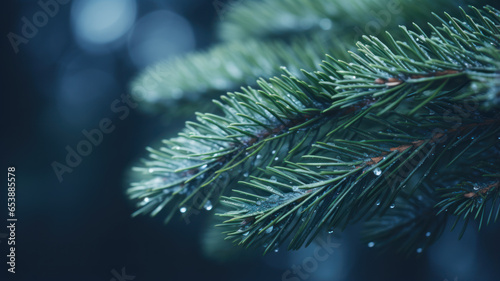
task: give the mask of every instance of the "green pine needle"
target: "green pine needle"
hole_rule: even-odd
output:
[[[456,216],[488,223],[498,218],[498,164],[491,159],[497,159],[500,149],[500,116],[498,112],[498,79],[500,71],[500,12],[491,7],[481,10],[471,7],[468,14],[463,11],[460,19],[447,15],[438,18],[442,26],[430,25],[431,34],[415,25],[413,30],[401,27],[399,40],[387,33],[385,38],[364,37],[365,43],[358,43],[359,52],[352,54],[352,63],[328,57],[317,71],[294,74],[284,70],[282,76],[258,81],[258,88],[245,88],[240,92],[230,93],[213,102],[222,110],[222,114],[197,114],[197,122],[189,122],[177,138],[165,141],[165,146],[150,150],[150,157],[137,170],[145,179],[132,184],[126,193],[139,204],[138,213],[156,214],[165,209],[168,222],[178,211],[186,217],[194,211],[220,201],[231,210],[221,214],[226,219],[221,225],[230,240],[245,246],[264,246],[266,252],[287,241],[291,250],[309,244],[320,231],[333,228],[343,229],[350,223],[364,219],[383,224],[378,230],[369,224],[366,237],[373,237],[380,245],[395,242],[407,253],[431,244],[410,236],[409,226],[419,229],[420,235],[429,229],[429,215],[448,209]],[[475,192],[464,186],[454,188],[457,179],[464,178],[461,168],[484,158],[486,162],[497,164],[480,170],[485,179],[474,183],[481,188]],[[445,187],[441,200],[433,210],[432,205],[438,187]],[[423,206],[413,197],[426,193],[430,199]],[[435,241],[442,230],[434,224],[432,232],[437,234],[430,241]],[[400,235],[391,240],[390,233],[401,230]],[[392,210],[391,206],[396,203],[402,209]],[[392,223],[399,217],[405,224]]]

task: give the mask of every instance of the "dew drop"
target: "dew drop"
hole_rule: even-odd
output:
[[[205,203],[204,208],[205,210],[210,211],[213,207],[213,206],[210,200],[209,200]]]
[[[415,251],[418,253],[422,253],[423,251],[423,249],[421,248],[419,248]]]
[[[181,207],[180,210],[181,213],[185,213],[187,210],[187,208],[185,207]]]
[[[272,176],[270,179],[271,181],[276,182],[277,180],[275,176]]]
[[[273,149],[272,154],[275,154],[277,152],[274,150]]]
[[[431,232],[427,232],[425,235],[426,237],[430,237],[431,236]]]
[[[333,234],[334,230],[332,229],[331,228],[328,232],[329,234]]]
[[[262,158],[261,157],[261,155],[259,154],[255,157],[258,159]]]
[[[476,191],[479,190],[479,186],[475,185],[473,189]]]
[[[266,233],[268,234],[272,232],[273,228],[273,226],[271,226],[265,230],[265,234]]]
[[[246,177],[250,176],[249,175],[248,171],[247,173],[246,171],[243,176]]]
[[[275,159],[273,160],[278,161],[279,159],[279,157],[275,157]]]
[[[391,204],[390,207],[391,209],[395,208],[395,204]]]
[[[257,201],[256,204],[260,206],[261,205],[261,201]]]
[[[146,203],[150,201],[151,200],[147,197],[145,198],[144,199],[145,204]]]
[[[379,206],[381,202],[378,200],[376,203],[377,206]]]
[[[248,236],[249,232],[245,232],[244,234],[243,232],[243,236]]]
[[[368,245],[369,249],[370,248],[374,247],[375,243],[373,242],[369,242]]]
[[[275,249],[274,250],[275,253],[279,252],[279,249],[277,248]]]
[[[373,172],[376,176],[380,176],[382,172],[380,168],[377,168],[373,170]]]
[[[201,165],[201,169],[206,169],[208,165],[206,164],[202,166]]]

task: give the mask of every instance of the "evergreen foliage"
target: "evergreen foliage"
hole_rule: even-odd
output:
[[[351,40],[355,35],[353,31],[356,27],[366,32],[377,32],[376,24],[368,28],[364,28],[369,21],[384,25],[391,20],[395,25],[413,21],[419,24],[425,24],[429,13],[443,7],[454,10],[453,1],[448,0],[418,1],[411,0],[407,1],[391,0],[387,1],[369,0],[336,1],[326,0],[265,0],[261,1],[236,1],[228,13],[224,15],[224,19],[219,27],[221,39],[225,41],[241,40],[249,37],[256,38],[267,38],[286,37],[307,32],[314,32],[326,30],[337,36],[346,35]],[[385,12],[376,14],[381,11]]]
[[[175,214],[187,217],[201,209],[210,209],[221,201],[219,216],[225,219],[219,226],[229,239],[240,245],[264,247],[267,252],[286,242],[291,250],[307,245],[320,233],[343,228],[355,222],[366,221],[362,238],[378,247],[388,246],[407,254],[420,253],[438,239],[449,216],[465,222],[476,220],[479,228],[498,220],[500,212],[500,176],[499,172],[500,136],[499,88],[500,64],[500,11],[489,6],[482,9],[471,7],[455,18],[447,14],[435,16],[437,23],[423,28],[416,24],[381,36],[365,36],[349,60],[328,55],[318,68],[314,56],[298,55],[309,50],[313,53],[324,51],[314,43],[301,45],[264,45],[245,51],[228,54],[223,48],[201,56],[185,68],[201,67],[194,75],[201,77],[210,56],[221,61],[231,55],[241,60],[237,65],[258,61],[263,56],[250,53],[261,48],[283,48],[270,64],[285,64],[279,77],[258,80],[257,87],[246,87],[213,100],[222,113],[198,113],[196,122],[188,122],[178,137],[164,141],[164,147],[147,149],[151,153],[142,166],[134,169],[144,178],[132,184],[127,193],[140,207],[134,214],[157,214],[164,211],[168,222]],[[214,86],[214,81],[199,79],[203,92]],[[242,77],[234,80],[234,85],[247,82],[246,68],[241,68]],[[270,1],[245,3],[249,7],[285,1]],[[298,72],[301,63],[310,69]],[[181,59],[175,65],[184,72]],[[313,1],[326,4],[334,1]],[[227,74],[233,75],[238,72],[229,70]]]
[[[318,68],[326,53],[335,54],[339,57],[347,59],[347,46],[343,45],[342,41],[331,38],[327,38],[325,34],[317,33],[310,38],[299,36],[295,38],[289,43],[279,40],[271,40],[267,42],[262,42],[252,39],[221,44],[205,52],[191,54],[187,56],[156,64],[145,71],[132,83],[132,93],[149,104],[151,110],[161,111],[167,108],[170,114],[182,116],[194,113],[188,108],[194,103],[200,103],[209,102],[214,98],[229,91],[238,89],[243,85],[256,85],[256,80],[260,77],[271,77],[280,74],[280,66],[285,66],[291,73],[302,78],[301,68],[313,70]]]
[[[266,78],[281,74],[278,68],[285,66],[295,75],[302,78],[299,69],[316,70],[327,52],[338,59],[349,60],[346,50],[353,48],[355,42],[361,35],[381,32],[385,29],[402,24],[415,22],[425,24],[429,13],[439,7],[446,6],[451,10],[455,9],[452,0],[431,0],[415,1],[387,0],[358,0],[345,2],[333,0],[273,0],[259,1],[241,0],[225,4],[215,1],[214,5],[223,19],[218,29],[222,42],[207,50],[160,62],[148,68],[132,84],[132,94],[143,101],[141,108],[154,112],[168,112],[169,119],[193,115],[192,104],[199,112],[213,112],[217,109],[211,106],[210,100],[230,91],[236,91],[243,86],[256,86],[255,81],[261,77]]]

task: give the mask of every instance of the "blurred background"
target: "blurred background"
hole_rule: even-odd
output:
[[[332,234],[339,247],[313,270],[302,275],[285,273],[296,265],[301,265],[312,256],[317,245],[295,252],[280,251],[264,257],[255,255],[239,260],[219,262],[204,256],[201,243],[207,227],[207,213],[194,216],[189,224],[180,219],[163,226],[161,218],[140,217],[130,218],[134,209],[124,194],[126,172],[138,157],[145,155],[144,147],[175,133],[184,126],[183,122],[167,124],[126,104],[121,95],[128,94],[130,81],[146,66],[159,60],[206,48],[216,42],[215,27],[220,18],[220,12],[232,1],[192,0],[106,0],[10,1],[1,3],[1,51],[2,73],[0,77],[2,114],[2,170],[13,165],[16,169],[16,213],[18,220],[16,230],[16,275],[7,274],[6,186],[0,193],[1,203],[0,242],[1,280],[440,280],[498,280],[500,273],[499,225],[490,226],[480,233],[469,230],[461,242],[457,241],[457,233],[446,233],[440,241],[419,258],[405,259],[392,253],[381,254],[360,243],[356,226],[341,234]],[[109,118],[115,128],[69,173],[63,173],[61,183],[52,167],[54,160],[65,165],[68,146],[74,150],[85,137],[81,131],[97,129],[104,118]],[[117,105],[128,107],[117,112]]]

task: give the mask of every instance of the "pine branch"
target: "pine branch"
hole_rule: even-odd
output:
[[[319,65],[325,53],[334,53],[347,59],[346,53],[347,47],[337,39],[328,38],[323,35],[318,34],[309,38],[296,38],[290,43],[277,40],[266,42],[248,40],[219,45],[204,52],[190,54],[176,59],[161,62],[144,71],[132,84],[132,94],[147,104],[150,110],[156,111],[168,108],[169,115],[181,115],[192,114],[192,104],[211,105],[210,100],[230,91],[236,91],[244,85],[256,86],[256,80],[261,77],[272,77],[281,73],[280,67],[284,67],[295,76],[304,78],[300,70],[304,68],[310,70],[319,69]],[[206,106],[207,111],[212,111],[214,107]]]
[[[434,35],[425,34],[417,25],[414,32],[402,27],[402,35],[407,42],[397,41],[388,33],[385,42],[375,37],[364,37],[367,43],[358,45],[360,54],[352,53],[353,63],[348,63],[330,58],[324,62],[321,71],[303,73],[305,79],[299,79],[287,71],[282,77],[259,81],[259,91],[249,88],[240,93],[231,93],[214,102],[223,110],[224,115],[198,114],[198,122],[189,122],[179,137],[165,142],[166,146],[152,151],[150,158],[139,171],[144,173],[145,180],[134,184],[128,191],[130,197],[138,200],[141,207],[136,213],[156,213],[166,208],[169,220],[178,209],[183,213],[202,208],[208,201],[212,205],[232,188],[234,196],[224,197],[224,203],[236,209],[222,215],[230,218],[222,224],[228,227],[231,239],[245,245],[266,245],[266,252],[292,236],[289,248],[294,249],[311,242],[319,231],[333,227],[344,228],[348,223],[385,214],[403,190],[418,191],[429,174],[436,173],[438,179],[450,169],[468,162],[468,157],[498,149],[499,116],[493,103],[488,101],[500,71],[499,58],[500,35],[498,11],[488,7],[489,16],[472,7],[473,16],[463,15],[463,22],[447,15],[440,28],[430,25]],[[467,108],[467,103],[476,101],[479,96],[483,106]],[[252,178],[236,188],[235,181]],[[409,166],[409,171],[402,173]]]
[[[260,193],[257,201],[251,201],[245,197],[228,197],[223,202],[237,209],[222,215],[230,218],[223,225],[233,228],[227,235],[239,243],[249,246],[255,243],[268,245],[267,251],[280,244],[292,233],[292,239],[288,249],[297,249],[304,244],[308,245],[321,230],[338,228],[344,229],[348,224],[364,218],[369,219],[374,216],[383,215],[399,201],[408,201],[405,206],[380,219],[393,220],[394,215],[400,215],[401,220],[423,223],[431,218],[413,217],[405,214],[414,207],[411,200],[398,198],[399,193],[404,191],[411,193],[418,189],[430,173],[434,173],[443,161],[439,161],[449,155],[457,155],[472,143],[475,139],[464,140],[459,146],[456,140],[469,135],[470,128],[480,128],[482,133],[477,138],[500,134],[500,120],[481,123],[470,123],[457,129],[448,128],[449,124],[443,120],[430,121],[410,119],[399,124],[385,123],[370,114],[367,119],[373,122],[366,124],[358,123],[356,128],[373,128],[362,132],[354,129],[357,134],[350,135],[348,141],[343,138],[334,140],[330,143],[317,143],[315,154],[303,156],[305,163],[293,164],[288,167],[267,168],[271,178],[256,178],[246,184],[254,188],[254,194],[243,193],[251,197],[258,193],[256,187],[273,195],[264,196]],[[422,128],[429,128],[436,133],[426,138],[418,135]],[[272,235],[264,236],[262,231],[270,228],[276,230]],[[414,250],[409,244],[403,247],[403,251]],[[426,210],[433,206],[426,200]],[[382,139],[392,135],[396,140]],[[293,177],[297,175],[308,175],[303,178]],[[383,129],[376,124],[385,124]],[[293,223],[300,223],[299,227]]]
[[[330,98],[327,94],[311,91],[300,79],[283,77],[283,80],[273,78],[270,83],[262,81],[259,83],[262,90],[258,91],[249,88],[240,93],[229,94],[222,97],[223,102],[214,101],[225,113],[224,117],[211,114],[198,114],[198,122],[188,122],[184,131],[179,137],[165,142],[166,146],[159,150],[149,149],[151,160],[145,160],[145,166],[135,170],[144,173],[146,180],[133,184],[128,193],[132,199],[140,199],[139,204],[142,208],[134,214],[149,212],[154,208],[153,215],[159,212],[168,204],[173,205],[167,220],[170,219],[176,209],[180,208],[183,213],[194,207],[199,209],[211,199],[216,201],[234,179],[243,176],[241,170],[251,173],[259,166],[265,166],[275,162],[280,163],[285,158],[293,155],[289,150],[299,153],[304,149],[301,142],[312,142],[322,134],[319,124],[327,121],[333,114],[324,114],[320,112],[329,102]]]
[[[362,0],[346,1],[326,0],[265,0],[261,1],[241,1],[235,2],[224,12],[224,19],[218,28],[221,39],[228,41],[236,41],[248,38],[286,38],[294,35],[328,30],[332,34],[342,37],[347,36],[348,42],[352,42],[358,31],[362,33],[371,32],[377,32],[384,29],[393,24],[399,24],[415,22],[426,23],[421,20],[426,19],[430,12],[447,7],[448,11],[453,10],[454,2],[447,0],[414,2],[410,1],[384,1]],[[371,26],[367,27],[368,22],[372,22]]]
[[[435,117],[432,124],[423,124],[423,120],[409,122],[405,125],[417,125],[431,131],[442,131],[447,129],[446,133],[438,133],[426,141],[420,140],[397,147],[382,155],[372,157],[363,163],[361,156],[369,155],[370,151],[355,151],[346,144],[352,145],[353,136],[347,141],[337,140],[335,144],[320,144],[321,148],[338,149],[338,153],[347,151],[356,156],[348,159],[345,165],[337,158],[324,158],[324,152],[315,152],[310,158],[322,157],[323,162],[313,162],[307,165],[318,166],[335,166],[335,170],[313,171],[301,167],[292,171],[298,174],[316,175],[305,182],[301,181],[300,189],[313,189],[314,194],[297,196],[296,192],[279,194],[283,185],[292,190],[294,188],[281,182],[273,184],[267,179],[258,179],[274,196],[281,195],[281,201],[274,198],[264,199],[277,203],[263,209],[245,199],[229,198],[227,202],[237,207],[237,211],[223,214],[230,217],[225,224],[235,229],[243,224],[244,228],[228,234],[241,244],[250,245],[260,239],[274,243],[282,243],[286,237],[277,231],[275,236],[263,237],[258,229],[268,229],[279,222],[287,221],[277,227],[287,235],[296,231],[289,248],[296,249],[304,243],[310,243],[320,228],[345,227],[346,223],[357,219],[357,213],[374,212],[368,208],[374,206],[375,200],[383,202],[379,210],[385,211],[393,202],[398,193],[425,162],[430,159],[429,169],[420,176],[419,183],[423,181],[431,168],[435,167],[444,154],[459,155],[447,163],[450,165],[463,155],[464,151],[479,143],[483,137],[498,141],[497,137],[499,121],[497,116],[493,115],[491,120],[479,124],[476,120],[463,120],[464,125],[458,128],[446,128],[451,124],[439,123]],[[413,44],[413,48],[406,44],[393,42],[395,46],[407,47],[412,53],[406,53],[400,48],[395,51],[388,48],[376,38],[367,39],[370,45],[359,45],[368,59],[379,64],[371,64],[355,54],[354,58],[360,63],[347,70],[338,71],[336,65],[330,64],[325,67],[332,74],[349,74],[348,78],[341,79],[336,82],[319,82],[323,85],[332,85],[332,91],[342,91],[332,97],[336,100],[329,109],[341,108],[365,100],[369,96],[378,98],[358,115],[332,130],[329,135],[346,130],[355,122],[358,128],[371,128],[359,122],[370,111],[377,115],[387,115],[388,109],[401,107],[401,103],[411,97],[412,105],[403,106],[406,110],[405,114],[414,115],[421,109],[433,103],[439,106],[432,112],[443,117],[449,110],[450,102],[468,98],[474,92],[464,85],[484,75],[476,70],[480,67],[484,68],[487,76],[490,69],[483,64],[482,59],[476,62],[470,61],[475,69],[471,75],[465,65],[446,63],[451,57],[442,57],[442,62],[431,56],[432,46],[440,42],[440,50],[455,49],[455,42],[442,34],[438,37],[427,37],[403,30]],[[432,146],[421,157],[420,162],[397,185],[389,184],[392,190],[387,194],[386,182],[379,183],[376,178],[369,181],[361,181],[371,171],[376,171],[376,175],[390,174],[384,177],[391,183],[393,175],[401,174],[400,170],[418,153],[416,149],[425,148],[424,143]],[[465,149],[458,145],[454,137],[445,142],[440,140],[440,144],[454,149],[438,149],[435,144],[444,136],[454,134],[459,138],[466,136],[480,126],[485,126],[487,134],[477,136],[475,141],[465,141]],[[316,196],[301,211],[302,204],[296,201],[305,202],[302,196]],[[418,136],[417,131],[403,134],[386,134],[398,138],[405,136]],[[294,226],[285,230],[284,224],[289,227],[298,219],[303,220],[300,227]],[[430,70],[437,66],[433,62],[451,69],[449,70]],[[282,176],[284,172],[270,169],[274,177]],[[450,28],[445,25],[442,29],[448,32],[447,36],[454,38]],[[332,177],[318,178],[317,174],[336,175]],[[383,71],[390,75],[383,78],[377,77]],[[480,53],[475,46],[468,45],[474,50],[471,54]],[[372,90],[362,85],[372,82]],[[251,218],[252,225],[243,222]],[[373,87],[373,83],[382,86],[378,89]],[[388,62],[396,61],[390,69]],[[382,147],[380,143],[371,150]],[[399,150],[408,151],[406,156]],[[391,160],[400,158],[401,163]],[[416,36],[422,42],[417,44]],[[496,53],[498,44],[494,42]],[[389,56],[397,60],[388,60]],[[378,164],[384,164],[382,170]],[[401,127],[397,132],[403,132]]]
[[[374,247],[382,251],[387,251],[390,249],[395,249],[399,252],[408,256],[422,253],[440,237],[446,227],[447,215],[441,214],[437,215],[437,211],[433,206],[436,201],[434,190],[428,185],[424,185],[415,194],[406,194],[397,198],[393,206],[382,216],[374,217],[365,223],[362,234],[364,242],[370,247]]]
[[[440,213],[447,212],[457,217],[452,228],[455,228],[460,220],[464,221],[459,238],[463,236],[467,225],[470,220],[479,220],[479,224],[478,229],[480,230],[484,224],[489,224],[497,221],[500,215],[500,175],[497,170],[500,164],[498,152],[493,162],[488,162],[479,161],[472,169],[462,168],[462,175],[457,175],[455,179],[456,184],[452,187],[448,187],[438,190],[441,194],[442,199],[436,206]],[[500,147],[497,145],[496,149],[497,153]],[[499,130],[495,132],[500,135]],[[487,159],[491,161],[491,156]],[[463,173],[468,170],[469,173]],[[464,180],[467,176],[468,180]]]

